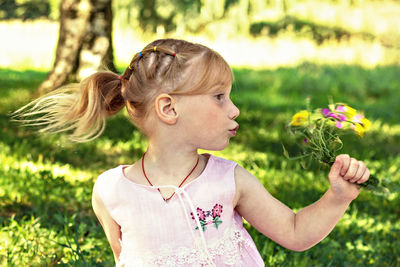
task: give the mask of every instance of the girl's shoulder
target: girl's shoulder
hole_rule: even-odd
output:
[[[222,170],[228,168],[228,169],[236,167],[237,163],[231,160],[226,159],[221,157],[215,156],[211,154],[204,154],[202,155],[209,156],[209,160],[208,164],[210,164],[215,168],[221,169]]]
[[[122,168],[124,165],[119,165],[119,166],[109,169],[101,173],[97,178],[97,180],[102,179],[113,179],[111,178],[115,177],[119,176],[120,173]]]
[[[209,156],[209,157],[206,168],[204,172],[207,177],[214,177],[214,179],[208,179],[208,181],[214,181],[216,182],[221,181],[226,179],[231,180],[234,176],[234,172],[235,168],[237,165],[237,163],[231,160],[209,154],[202,154],[205,156]],[[225,179],[222,178],[225,177]]]
[[[109,169],[101,173],[97,178],[94,184],[94,188],[95,186],[97,190],[99,192],[109,191],[109,189],[115,187],[115,186],[121,178],[121,174],[123,165],[120,165],[114,168],[110,169]]]

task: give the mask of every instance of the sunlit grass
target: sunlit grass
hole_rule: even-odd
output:
[[[400,4],[393,1],[353,1],[356,2],[352,6],[346,1],[335,3],[332,1],[299,1],[299,3],[293,4],[289,10],[289,14],[297,15],[303,18],[323,23],[323,24],[331,26],[337,26],[348,29],[355,32],[365,32],[372,33],[376,35],[387,35],[394,34],[399,35],[400,31]]]
[[[20,21],[0,22],[0,35],[2,36],[0,44],[0,67],[12,67],[15,69],[48,69],[51,65],[54,59],[55,50],[58,36],[58,23],[46,21],[35,21],[24,23]]]

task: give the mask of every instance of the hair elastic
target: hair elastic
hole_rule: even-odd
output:
[[[122,76],[120,74],[118,77],[118,80],[121,80],[122,78]]]
[[[154,52],[156,52],[157,46],[154,46]]]
[[[174,58],[176,56],[176,52],[174,52],[173,54]]]
[[[143,56],[141,52],[139,52],[140,56],[141,59]]]
[[[130,70],[134,70],[133,69],[129,64],[128,67]]]

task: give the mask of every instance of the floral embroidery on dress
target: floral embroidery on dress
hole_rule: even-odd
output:
[[[223,211],[223,206],[219,204],[215,204],[212,210],[206,211],[202,210],[201,208],[197,207],[196,212],[198,217],[200,221],[200,224],[202,228],[203,232],[207,229],[207,225],[212,224],[214,225],[217,230],[222,221],[220,218]],[[195,221],[195,218],[193,212],[191,212],[192,219]],[[195,230],[198,230],[198,227],[196,226]]]

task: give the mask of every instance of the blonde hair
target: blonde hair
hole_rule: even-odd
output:
[[[121,76],[111,72],[98,72],[85,79],[79,84],[71,84],[60,88],[29,103],[12,114],[13,118],[29,126],[41,126],[40,132],[55,133],[59,132],[70,131],[69,138],[76,142],[85,142],[97,138],[104,131],[106,118],[117,113],[125,106],[133,123],[143,130],[143,123],[152,107],[151,104],[160,93],[167,93],[173,95],[191,95],[208,93],[231,85],[233,81],[233,74],[228,64],[218,53],[205,46],[181,40],[169,39],[160,39],[149,44],[140,52],[135,55],[129,65]]]

